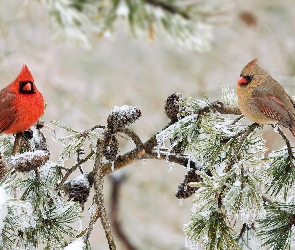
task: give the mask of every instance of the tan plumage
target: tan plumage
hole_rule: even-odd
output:
[[[238,104],[242,114],[251,120],[260,124],[280,124],[289,129],[295,137],[295,104],[291,97],[286,93],[282,86],[265,71],[257,65],[257,59],[250,62],[242,69],[240,77],[237,83],[237,88]]]

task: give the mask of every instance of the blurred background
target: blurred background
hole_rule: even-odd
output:
[[[198,51],[157,39],[145,39],[132,37],[127,29],[118,28],[110,39],[91,34],[91,47],[87,48],[62,41],[54,41],[49,18],[49,13],[44,4],[37,1],[2,0],[0,4],[0,89],[15,79],[23,64],[27,64],[35,78],[35,82],[47,101],[47,107],[43,118],[46,124],[50,126],[50,120],[57,120],[64,124],[77,130],[87,129],[97,124],[106,125],[106,120],[113,106],[131,105],[141,109],[142,117],[130,127],[145,141],[169,122],[164,112],[163,105],[168,95],[173,92],[179,92],[185,97],[201,98],[208,97],[211,102],[221,98],[221,86],[225,85],[234,88],[242,68],[251,60],[258,57],[258,64],[267,71],[286,88],[290,95],[295,95],[294,81],[295,69],[295,2],[288,0],[252,0],[246,1],[238,0],[227,9],[226,20],[212,27],[211,49],[204,51]],[[187,170],[175,164],[171,172],[168,163],[155,160],[144,162],[137,162],[115,173],[116,177],[124,174],[125,178],[119,189],[119,209],[118,216],[122,230],[135,249],[149,249],[178,250],[185,249],[182,225],[190,221],[191,199],[184,200],[181,206],[174,195]],[[98,222],[90,240],[94,249],[108,249],[102,226]],[[264,128],[263,132],[269,148],[273,149],[280,148],[282,141],[272,128]],[[50,148],[52,162],[58,160],[61,144],[51,138],[51,133],[45,130]],[[105,191],[106,207],[109,211],[113,185],[109,178],[105,178]],[[120,139],[121,154],[135,146],[125,139]],[[119,249],[126,249],[119,236],[114,234]],[[56,129],[57,137],[67,135],[64,131]],[[91,170],[91,164],[84,167]]]

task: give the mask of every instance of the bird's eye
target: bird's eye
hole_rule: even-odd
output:
[[[19,92],[25,94],[31,94],[35,93],[34,88],[34,84],[30,81],[20,81],[19,84]]]
[[[246,75],[248,76],[243,76],[246,80],[248,84],[252,81],[253,77],[253,75]]]

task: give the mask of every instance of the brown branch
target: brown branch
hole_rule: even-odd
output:
[[[77,235],[76,238],[79,238],[85,235],[84,243],[85,242],[89,239],[89,238],[94,226],[94,225],[99,217],[99,209],[96,209],[94,213],[92,214],[91,219],[88,226]]]
[[[22,132],[20,132],[15,135],[15,139],[12,151],[12,155],[15,155],[20,152],[20,149],[23,136]]]
[[[184,19],[189,20],[190,20],[190,16],[186,13],[180,10],[174,6],[170,4],[168,4],[162,1],[154,0],[143,0],[147,3],[156,7],[158,7],[170,13],[171,14],[177,14],[184,18]]]
[[[109,247],[110,250],[115,250],[116,246],[114,240],[111,230],[109,221],[107,215],[104,203],[103,184],[104,180],[104,176],[102,170],[103,145],[101,141],[99,139],[97,142],[96,153],[96,157],[93,170],[95,174],[94,177],[94,188],[95,192],[94,199],[95,202],[98,207],[100,219],[108,241]]]
[[[149,140],[142,144],[140,143],[140,139],[137,139],[138,136],[134,133],[130,134],[130,136],[132,139],[136,141],[136,145],[140,145],[141,146],[136,148],[128,152],[123,155],[119,155],[114,162],[114,170],[117,170],[129,165],[138,160],[143,159],[157,159],[166,160],[166,154],[160,154],[160,159],[155,152],[153,152],[153,148],[157,145],[157,141],[156,136],[158,133],[154,134]],[[208,106],[201,110],[200,109],[200,114],[202,114],[213,110],[213,112],[218,112],[222,114],[227,114],[242,115],[239,109],[235,107],[225,106],[222,102],[218,101],[217,102],[213,102]],[[177,163],[186,167],[188,161],[185,157],[172,154],[168,157],[169,161]],[[102,172],[104,176],[112,172],[112,163],[104,163],[102,166]],[[250,131],[247,132],[245,136],[247,136],[254,130],[251,126],[258,127],[258,125],[250,125]],[[176,122],[171,122],[162,129],[164,130]],[[190,164],[194,164],[192,161]]]
[[[220,101],[215,101],[217,102],[212,102],[211,105],[211,109],[214,111],[216,111],[222,114],[226,114],[241,115],[241,110],[240,112],[239,108],[230,106],[226,106],[225,104]]]
[[[130,240],[127,236],[122,228],[121,221],[120,223],[119,216],[119,207],[120,201],[119,196],[122,184],[123,184],[126,179],[126,175],[122,174],[118,175],[114,175],[112,174],[108,176],[111,182],[111,187],[110,208],[111,212],[110,215],[110,219],[113,230],[121,241],[124,246],[127,250],[136,250],[137,248],[132,244]]]
[[[282,137],[286,144],[289,156],[290,157],[293,159],[295,158],[292,151],[292,148],[288,139],[284,133],[283,132],[278,125],[273,125],[274,128],[277,129],[278,132],[281,137]]]
[[[245,133],[243,133],[242,137],[238,145],[235,150],[233,155],[235,156],[238,155],[239,152],[242,147],[244,142],[246,139],[255,129],[260,127],[261,126],[257,123],[254,123],[250,125],[247,129]]]
[[[118,131],[117,132],[123,133],[130,137],[132,139],[135,144],[137,148],[142,148],[143,146],[143,144],[141,140],[137,134],[133,131],[128,128],[123,128]]]
[[[94,151],[91,151],[85,158],[81,160],[72,167],[69,169],[68,169],[66,173],[63,177],[63,178],[59,184],[56,188],[56,190],[59,190],[70,175],[72,173],[80,166],[84,163],[88,161],[92,156],[94,153]]]

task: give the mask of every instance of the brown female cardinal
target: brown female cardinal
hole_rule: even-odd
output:
[[[16,79],[10,84],[0,91],[0,133],[13,134],[27,130],[31,126],[36,123],[43,113],[44,109],[44,100],[42,95],[35,86],[33,77],[30,72],[26,65],[24,65]]]
[[[289,95],[284,90],[282,86],[265,71],[257,65],[257,58],[247,64],[242,70],[239,78],[237,82],[237,87],[238,105],[243,115],[255,122],[261,124],[279,124],[289,129],[295,137],[295,103]]]

